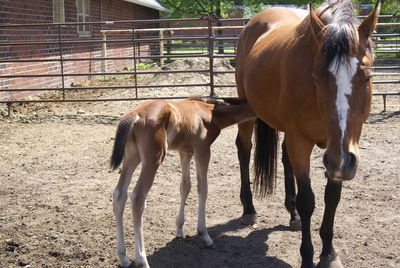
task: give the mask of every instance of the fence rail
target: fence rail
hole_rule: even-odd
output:
[[[213,16],[208,15],[198,19],[171,19],[114,21],[79,23],[47,24],[0,24],[0,30],[5,33],[16,29],[23,33],[28,29],[42,29],[38,36],[30,36],[21,34],[20,38],[10,38],[0,41],[0,49],[7,53],[0,53],[0,103],[7,104],[10,108],[12,103],[55,102],[120,101],[148,99],[140,95],[139,89],[161,87],[208,87],[210,96],[217,97],[214,88],[235,87],[235,84],[218,84],[215,79],[215,75],[233,73],[233,71],[226,71],[216,70],[214,66],[214,58],[227,58],[234,61],[238,36],[247,19],[223,19],[219,20]],[[378,25],[378,32],[373,35],[377,45],[376,54],[379,60],[374,68],[374,76],[380,78],[374,80],[374,84],[400,84],[400,35],[397,31],[400,27],[400,22],[382,22],[387,19],[398,20],[400,16],[396,15],[385,15],[380,17]],[[155,84],[149,85],[141,84],[137,76],[153,74],[176,74],[179,73],[208,73],[209,80],[205,83],[179,84]],[[139,70],[140,64],[148,60],[164,65],[165,61],[194,57],[203,57],[208,58],[209,65],[207,69],[191,70]],[[95,99],[91,98],[73,99],[66,97],[66,92],[73,90],[104,90],[106,89],[135,89],[135,95],[130,98],[113,98]],[[104,76],[128,75],[133,77],[131,85],[95,86],[83,86],[69,87],[68,84],[75,78],[83,79]],[[62,91],[62,99],[42,99],[36,100],[14,97],[18,93],[34,94],[51,91]],[[53,85],[40,87],[32,85],[28,86],[24,85],[22,81],[29,78],[36,79],[53,79]],[[114,69],[109,71],[109,63],[125,61],[132,65],[131,70],[122,72]],[[74,30],[78,25],[90,25],[92,29],[90,38],[77,36]],[[88,63],[96,70],[71,72],[71,64]],[[374,92],[374,95],[382,96],[385,110],[387,96],[400,96],[400,92]],[[34,64],[48,64],[52,67],[47,71],[38,72]],[[26,63],[31,64],[33,69],[27,72],[15,71]],[[109,52],[118,49],[124,49],[126,55],[109,54]],[[18,51],[37,51],[33,48],[39,49],[37,54],[23,53],[19,56]],[[80,47],[87,51],[80,53],[73,52]],[[2,94],[9,93],[10,97],[1,99]],[[182,98],[186,96],[162,97],[165,98]],[[43,55],[42,51],[51,51],[49,55]],[[19,46],[26,50],[18,50]],[[54,82],[54,78],[59,80]]]

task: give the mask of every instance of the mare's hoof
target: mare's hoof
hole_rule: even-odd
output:
[[[338,256],[333,256],[330,255],[326,256],[322,256],[320,257],[320,261],[317,266],[317,268],[343,268],[343,266]]]
[[[206,248],[209,249],[215,249],[215,244],[213,243],[209,245],[206,245]]]
[[[301,220],[299,219],[294,219],[296,220],[291,220],[289,223],[290,228],[294,231],[301,231]]]
[[[243,214],[241,218],[241,220],[242,224],[246,225],[251,226],[257,223],[257,214],[255,213],[253,214]]]
[[[301,266],[301,268],[315,268],[315,267],[314,263],[304,264],[304,262]]]

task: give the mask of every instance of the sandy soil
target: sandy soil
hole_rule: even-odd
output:
[[[116,267],[118,263],[115,254],[115,231],[111,203],[112,193],[118,178],[117,172],[109,173],[108,166],[117,121],[120,115],[129,109],[136,102],[114,102],[110,103],[86,103],[22,105],[14,106],[12,117],[0,119],[0,256],[0,267]],[[299,249],[301,233],[291,231],[288,227],[289,216],[283,205],[283,167],[279,165],[278,185],[275,194],[264,200],[255,199],[259,222],[254,226],[244,226],[239,222],[242,210],[239,198],[239,171],[234,142],[237,127],[231,127],[224,130],[213,146],[209,174],[209,194],[207,210],[207,220],[209,232],[215,243],[215,249],[207,249],[196,235],[197,199],[195,178],[187,203],[186,239],[182,240],[175,239],[175,219],[179,203],[180,166],[177,153],[169,152],[157,175],[154,185],[150,192],[144,218],[144,228],[148,259],[151,267],[299,267],[300,261]],[[399,181],[400,145],[400,103],[398,97],[388,97],[388,111],[382,114],[382,99],[375,96],[372,112],[364,129],[361,141],[361,161],[357,177],[344,185],[343,193],[336,218],[334,243],[345,267],[359,268],[376,267],[400,267],[400,185]],[[322,248],[318,234],[323,208],[323,196],[325,181],[321,159],[322,151],[316,149],[312,157],[312,180],[316,198],[316,208],[312,223],[312,233],[315,249],[315,263]],[[133,259],[134,237],[129,202],[125,214],[128,254]],[[204,94],[185,89],[169,92],[161,89],[146,92],[142,94]],[[233,89],[224,89],[221,95],[234,95]],[[394,86],[379,87],[379,90],[394,91]],[[125,97],[132,92],[120,90],[120,94]],[[102,93],[105,97],[112,93],[108,91]],[[231,75],[225,79],[233,81]]]

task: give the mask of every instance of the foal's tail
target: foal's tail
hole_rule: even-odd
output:
[[[125,151],[125,147],[127,140],[129,134],[131,129],[132,123],[134,122],[135,116],[129,115],[123,117],[120,121],[118,125],[117,130],[115,137],[114,145],[112,155],[110,161],[110,166],[111,170],[114,170],[118,168],[121,163],[122,162]]]
[[[275,186],[276,178],[277,156],[277,146],[279,139],[279,132],[274,129],[261,120],[262,119],[257,118],[255,125],[255,139],[256,143],[254,161],[255,174],[254,187],[257,192],[258,189],[262,198],[267,194],[273,193]]]

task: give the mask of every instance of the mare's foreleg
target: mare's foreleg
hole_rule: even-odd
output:
[[[117,256],[119,257],[120,261],[122,267],[128,267],[131,263],[128,258],[126,254],[126,249],[124,237],[123,222],[123,214],[127,199],[127,190],[129,185],[131,181],[132,175],[134,171],[140,162],[140,158],[135,147],[131,153],[129,149],[126,152],[119,180],[113,194],[113,210],[116,220],[116,227],[117,249]]]
[[[207,231],[206,224],[206,219],[205,212],[207,195],[208,193],[207,174],[210,157],[210,146],[200,146],[202,147],[194,152],[195,158],[197,175],[198,185],[198,194],[199,198],[198,211],[198,223],[197,228],[198,234],[204,241],[207,247],[211,247],[213,245],[213,241],[210,237]]]
[[[317,267],[320,268],[343,268],[339,258],[336,253],[332,243],[333,236],[333,232],[334,220],[336,209],[340,200],[342,186],[342,182],[333,182],[329,178],[325,190],[325,194],[324,198],[325,202],[325,208],[322,225],[321,224],[320,234],[323,244],[323,248],[320,257],[320,261]]]
[[[177,228],[176,235],[179,239],[184,237],[183,226],[185,220],[185,216],[184,212],[186,200],[189,193],[191,189],[190,170],[190,162],[192,158],[193,154],[191,153],[186,153],[180,152],[180,156],[182,172],[182,179],[180,187],[180,193],[181,197],[180,206],[177,218],[176,219],[176,224]]]
[[[282,144],[282,162],[284,167],[285,187],[285,208],[289,211],[290,215],[290,220],[289,224],[292,229],[296,231],[301,231],[301,224],[300,217],[296,210],[296,197],[295,180],[291,163],[290,162],[286,146],[285,139]]]
[[[313,261],[314,250],[311,238],[310,225],[311,219],[315,206],[315,197],[311,187],[311,182],[309,177],[310,167],[310,156],[313,148],[313,144],[305,140],[299,138],[299,134],[295,133],[291,135],[286,135],[285,139],[289,157],[295,174],[298,191],[296,199],[296,207],[301,219],[302,240],[301,243],[300,252],[302,259],[301,268],[315,268]]]
[[[315,197],[313,192],[311,188],[310,178],[307,176],[303,176],[297,179],[298,190],[298,194],[296,200],[296,206],[301,218],[302,240],[301,244],[300,251],[302,258],[302,263],[301,268],[313,268],[314,266],[313,260],[314,250],[311,238],[310,225],[311,219],[315,206]]]
[[[238,124],[238,132],[236,140],[236,144],[238,152],[238,157],[240,165],[241,187],[240,196],[241,202],[243,206],[243,211],[242,220],[244,224],[249,225],[253,225],[256,221],[257,216],[256,211],[253,204],[252,194],[250,186],[249,171],[249,167],[251,152],[252,144],[251,140],[255,121],[254,120],[250,120]]]

